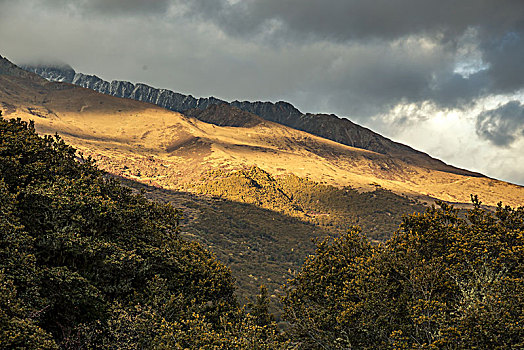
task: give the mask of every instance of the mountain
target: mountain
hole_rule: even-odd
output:
[[[252,127],[264,122],[264,119],[252,113],[247,112],[238,108],[222,103],[224,104],[219,104],[211,105],[204,109],[195,108],[184,111],[184,115],[192,117],[205,122],[220,126],[243,127]]]
[[[0,110],[4,118],[17,118],[34,121],[35,128],[41,134],[58,134],[86,156],[95,159],[99,167],[137,191],[143,190],[150,199],[171,203],[184,212],[182,235],[201,242],[231,268],[242,295],[253,295],[260,283],[266,284],[274,302],[281,285],[299,269],[303,260],[315,250],[312,239],[345,231],[353,225],[359,224],[369,238],[382,241],[392,234],[404,214],[422,210],[436,199],[457,203],[469,203],[470,194],[477,194],[486,205],[495,205],[500,201],[513,206],[520,206],[524,201],[523,187],[448,167],[436,170],[412,152],[402,153],[403,146],[388,154],[350,146],[264,119],[260,116],[225,103],[187,110],[182,114],[149,103],[111,96],[65,82],[52,82],[17,67],[4,58],[0,58]],[[272,107],[286,106],[276,103]]]
[[[444,203],[403,219],[402,225],[386,244],[374,245],[355,229],[320,241],[314,254],[309,255],[311,232],[319,227],[271,210],[264,210],[254,205],[170,191],[126,180],[122,183],[97,168],[91,159],[83,157],[57,136],[37,136],[33,122],[0,119],[0,349],[260,349],[272,349],[361,348],[418,348],[423,345],[459,344],[460,348],[522,348],[524,296],[524,208],[498,207],[495,213],[482,209],[476,198],[472,209],[464,213]],[[379,190],[364,193],[315,183],[292,175],[277,178],[257,167],[232,172],[216,169],[198,184],[210,192],[228,190],[256,201],[285,206],[281,210],[320,209],[326,204],[328,218],[353,200],[359,207],[381,200],[375,214],[386,209],[393,219],[392,204],[402,201],[389,191]],[[37,77],[17,74],[16,67],[4,65],[0,83],[1,98],[33,106],[43,102],[58,110],[35,117],[59,120],[68,108],[79,108],[78,102],[90,102],[94,92],[69,85],[50,83]],[[180,237],[180,212],[172,207],[183,202],[184,216],[199,210],[199,218],[183,224],[202,245]],[[244,303],[236,297],[232,269],[241,287],[270,283]],[[285,322],[280,329],[269,312],[270,298],[283,302]],[[117,112],[126,113],[126,101],[99,95],[99,104],[111,103],[120,108]],[[91,116],[82,103],[76,125],[80,128]],[[64,92],[72,104],[64,106],[52,101],[61,99],[53,91]],[[149,112],[135,110],[131,117],[148,122]],[[238,121],[242,113],[234,113],[230,121],[222,110],[218,113],[226,123]],[[218,257],[232,268],[218,262],[206,247],[223,254]],[[300,271],[293,270],[308,256]],[[122,149],[108,147],[104,149],[123,153]],[[440,322],[426,322],[428,316]],[[218,241],[221,247],[207,246]],[[287,286],[281,285],[290,274]],[[284,295],[279,300],[272,292]],[[155,202],[143,197],[153,195]],[[127,155],[139,152],[135,147]]]
[[[349,186],[359,190],[372,190],[378,186],[395,193],[430,202],[432,198],[453,202],[469,203],[470,194],[477,193],[486,204],[494,205],[500,200],[516,206],[522,204],[522,187],[491,179],[478,174],[451,167],[407,146],[395,143],[349,121],[330,116],[304,115],[287,103],[221,103],[217,108],[218,99],[197,99],[165,90],[154,89],[145,85],[114,81],[110,84],[98,78],[77,73],[67,67],[41,67],[37,71],[57,78],[61,71],[64,78],[74,76],[72,81],[126,97],[116,98],[66,83],[54,83],[17,68],[15,75],[11,63],[3,58],[3,70],[10,70],[12,75],[0,75],[3,81],[0,95],[4,116],[15,115],[34,119],[38,129],[46,134],[58,132],[83,151],[97,156],[112,173],[171,189],[186,189],[208,172],[215,169],[234,171],[256,166],[276,177],[290,174],[339,187]],[[362,147],[351,146],[267,120],[270,115],[290,123],[300,115],[300,119],[333,136],[346,131],[348,142]],[[185,111],[185,115],[127,98],[142,98],[151,101],[170,101]],[[249,108],[255,112],[241,113],[240,108]],[[314,125],[315,118],[324,122]]]
[[[98,92],[118,97],[131,99],[151,103],[170,110],[187,114],[186,111],[192,109],[191,116],[201,120],[219,125],[225,125],[210,119],[210,113],[196,113],[195,109],[204,110],[212,105],[225,104],[259,116],[266,120],[274,122],[316,135],[346,145],[396,157],[410,164],[427,167],[432,169],[472,176],[482,176],[476,173],[450,166],[441,161],[410,147],[390,140],[368,129],[358,125],[345,118],[340,118],[333,114],[319,114],[303,113],[289,103],[280,101],[276,103],[264,102],[234,101],[230,103],[213,97],[205,98],[195,98],[190,95],[185,95],[165,89],[158,89],[141,83],[135,84],[129,82],[113,80],[112,82],[105,81],[94,75],[87,75],[75,72],[73,68],[67,65],[24,65],[23,69],[37,74],[51,81],[66,82],[94,90]]]

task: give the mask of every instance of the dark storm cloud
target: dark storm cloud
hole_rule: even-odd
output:
[[[86,2],[82,2],[87,8],[100,13],[112,13],[129,14],[134,13],[139,15],[146,13],[165,13],[169,7],[171,0],[95,0],[91,0]]]
[[[524,2],[520,0],[395,0],[378,0],[372,1],[350,0],[248,0],[231,2],[226,0],[178,0],[177,4],[184,4],[190,14],[217,22],[222,28],[238,34],[249,35],[261,30],[273,21],[280,23],[286,31],[333,40],[354,40],[376,38],[389,40],[413,34],[423,33],[430,35],[438,33],[450,36],[445,38],[452,38],[471,26],[489,27],[492,32],[505,33],[508,27],[522,27],[522,13],[524,13]]]
[[[449,72],[443,72],[437,79],[433,81],[432,87],[426,86],[423,94],[424,98],[433,102],[438,106],[451,107],[467,107],[478,98],[489,94],[493,92],[491,88],[494,85],[487,75],[486,71],[481,71],[465,77],[460,74]]]
[[[519,31],[510,31],[499,37],[489,38],[483,42],[482,51],[484,55],[484,59],[490,64],[490,68],[486,72],[490,79],[494,83],[493,89],[502,92],[511,92],[524,86],[524,29]],[[522,12],[522,20],[524,23],[524,12]]]
[[[177,4],[185,6],[187,15],[202,20],[211,21],[228,34],[237,37],[256,37],[271,45],[306,45],[311,42],[322,41],[351,45],[357,43],[377,43],[387,46],[393,42],[411,37],[423,37],[441,46],[440,58],[447,58],[449,65],[445,68],[426,65],[425,70],[411,69],[412,64],[417,67],[424,66],[424,62],[417,62],[406,53],[406,60],[395,65],[388,64],[386,56],[375,69],[368,68],[357,74],[357,79],[346,71],[340,71],[339,75],[347,78],[346,83],[330,90],[332,99],[345,100],[347,105],[354,106],[355,99],[360,101],[360,110],[367,114],[373,113],[379,108],[386,108],[398,101],[415,102],[431,101],[442,107],[460,107],[486,95],[512,92],[524,88],[524,0],[394,0],[361,1],[357,0],[249,0],[234,2],[223,0],[178,0]],[[474,41],[484,68],[467,76],[454,72],[452,57],[460,50],[465,33],[472,30],[475,34]],[[355,67],[374,60],[370,57],[363,57],[364,62],[354,61],[350,63]],[[342,91],[346,91],[346,98],[336,98]],[[359,79],[361,74],[367,74],[366,79]],[[418,47],[409,47],[415,53]]]
[[[303,85],[298,87],[304,95],[304,100],[321,101],[321,106],[338,114],[355,117],[360,116],[374,115],[392,107],[408,96],[412,99],[423,101],[428,98],[428,87],[432,82],[435,76],[439,76],[447,70],[452,69],[446,63],[447,53],[438,48],[427,48],[423,50],[417,50],[422,43],[418,39],[410,42],[404,42],[394,45],[382,43],[357,44],[345,49],[336,46],[332,52],[328,49],[324,49],[325,63],[320,65],[314,73],[310,72],[304,80]]]
[[[163,66],[164,70],[179,69],[174,65],[183,62],[185,67],[170,84],[167,73],[148,70],[148,77],[155,77],[163,86],[196,94],[217,94],[226,99],[289,99],[304,109],[323,110],[363,120],[372,115],[383,112],[400,103],[423,103],[428,101],[442,108],[465,108],[479,98],[493,94],[510,93],[524,88],[524,0],[373,0],[123,0],[27,0],[26,7],[36,6],[44,18],[55,16],[63,23],[64,31],[47,35],[55,50],[37,46],[43,51],[61,51],[59,40],[76,47],[77,56],[96,52],[120,64],[110,67],[100,62],[100,70],[117,72],[133,67],[154,66],[155,62],[172,63],[173,67]],[[134,68],[128,76],[122,74],[112,78],[136,79],[138,69]],[[466,74],[455,69],[465,62],[474,67]],[[22,9],[24,2],[0,1]],[[476,64],[467,63],[472,53],[477,53]],[[184,86],[178,85],[186,74],[189,78]],[[134,53],[133,45],[142,48]],[[91,44],[78,45],[89,40]],[[96,34],[87,33],[85,27]],[[90,73],[103,73],[94,69]]]
[[[84,15],[97,15],[108,16],[131,15],[140,16],[154,14],[161,14],[166,12],[173,0],[42,0],[39,5],[43,9],[66,9],[73,13]]]
[[[509,146],[519,138],[524,135],[524,105],[517,101],[511,101],[496,109],[490,110],[481,113],[477,118],[476,127],[476,131],[479,136],[490,141],[495,145],[505,147]]]

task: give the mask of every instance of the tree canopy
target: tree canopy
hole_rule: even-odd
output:
[[[234,295],[234,283],[229,269],[215,260],[214,256],[196,243],[178,238],[178,222],[180,215],[172,206],[149,201],[106,176],[89,160],[80,156],[57,136],[38,137],[32,124],[17,120],[0,120],[0,256],[0,348],[148,348],[152,347],[191,348],[224,342],[241,344],[246,341],[241,330],[249,328],[252,335],[272,325],[258,325],[241,310]],[[200,337],[187,337],[196,332]]]
[[[315,255],[307,261],[302,271],[291,283],[284,301],[288,320],[292,323],[291,337],[304,349],[378,349],[385,348],[428,349],[432,348],[451,349],[497,349],[520,348],[524,347],[524,208],[514,209],[500,204],[494,212],[483,209],[475,196],[472,209],[462,213],[449,204],[441,203],[423,213],[405,217],[398,231],[383,245],[373,246],[355,229],[338,238],[321,242]]]

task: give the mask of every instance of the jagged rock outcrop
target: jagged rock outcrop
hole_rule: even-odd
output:
[[[439,160],[405,145],[393,141],[354,123],[347,119],[339,117],[333,114],[304,114],[291,104],[281,101],[275,103],[269,102],[259,102],[239,101],[227,102],[214,97],[202,98],[197,98],[165,89],[159,89],[140,83],[135,84],[128,82],[115,80],[111,82],[105,81],[94,75],[87,75],[75,72],[71,67],[66,65],[48,66],[37,65],[33,66],[25,65],[24,69],[36,73],[49,80],[70,83],[106,94],[123,98],[128,98],[157,105],[170,110],[188,114],[201,120],[219,125],[224,125],[224,108],[218,109],[214,108],[204,113],[198,113],[195,109],[204,110],[211,106],[225,104],[259,116],[265,119],[347,145],[399,158],[408,163],[437,170],[472,176],[482,176],[482,175],[450,166]],[[242,123],[237,120],[236,124]]]
[[[225,103],[215,104],[209,106],[205,109],[193,108],[184,112],[185,115],[193,117],[202,121],[220,126],[245,127],[251,127],[264,122],[264,119],[257,115],[240,109]]]
[[[104,80],[95,75],[89,75],[75,72],[69,65],[56,65],[52,66],[38,65],[23,65],[22,68],[28,71],[33,72],[48,80],[53,81],[70,83],[102,93],[123,98],[128,98],[157,105],[167,109],[179,112],[194,108],[205,109],[208,105],[227,103],[226,101],[220,100],[213,97],[207,98],[195,98],[190,95],[185,95],[165,89],[159,89],[140,83],[134,84],[130,82],[114,80],[110,82]]]
[[[46,65],[42,64],[32,66],[20,65],[20,68],[35,73],[44,78],[51,81],[72,83],[76,73],[72,67],[66,64]]]
[[[267,120],[295,128],[296,124],[300,124],[299,120],[304,114],[301,112],[291,104],[286,102],[280,101],[275,103],[269,102],[262,102],[258,101],[254,102],[244,101],[232,101],[231,105],[254,114],[258,115]],[[295,126],[291,125],[295,124]]]

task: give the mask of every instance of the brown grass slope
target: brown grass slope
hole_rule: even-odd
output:
[[[360,148],[387,155],[400,159],[410,164],[441,171],[464,175],[479,176],[482,175],[448,165],[441,161],[408,146],[393,141],[380,135],[345,118],[340,118],[333,114],[304,114],[288,102],[234,101],[229,103],[212,97],[204,98],[196,98],[165,89],[159,89],[139,83],[135,84],[123,81],[105,81],[96,76],[77,73],[69,65],[25,65],[23,69],[36,73],[49,80],[67,82],[113,96],[122,97],[155,104],[173,111],[192,116],[200,120],[222,126],[246,126],[255,114],[257,119],[263,119],[274,122],[349,146]],[[235,108],[217,110],[209,107],[222,104]],[[226,115],[220,112],[229,110]]]
[[[208,123],[148,104],[104,95],[68,84],[49,82],[17,68],[4,59],[0,59],[0,107],[5,118],[16,117],[34,120],[38,131],[42,133],[58,133],[80,150],[97,157],[104,168],[115,174],[171,189],[185,187],[212,169],[235,170],[255,165],[275,176],[290,174],[339,187],[349,186],[361,190],[372,190],[377,185],[396,193],[416,197],[431,197],[452,202],[468,202],[471,193],[475,193],[487,204],[492,205],[501,200],[507,204],[516,206],[524,204],[524,188],[485,177],[463,175],[435,170],[401,160],[402,156],[394,157],[348,146],[265,120],[252,119],[243,126],[220,126]],[[223,119],[228,111],[216,106],[207,114],[219,113]]]

